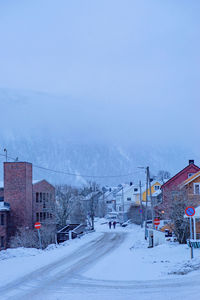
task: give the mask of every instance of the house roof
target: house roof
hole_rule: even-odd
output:
[[[200,171],[200,168],[194,164],[193,163],[188,165],[187,166],[172,177],[162,185],[162,188],[165,187],[170,183],[180,176],[186,171],[187,171],[187,169],[191,168],[191,166],[195,169],[196,169],[197,172]]]
[[[199,171],[193,175],[183,182],[181,185],[184,186],[190,183],[194,180],[200,176],[200,171]]]

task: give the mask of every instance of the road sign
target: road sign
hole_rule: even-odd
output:
[[[160,224],[160,219],[156,218],[154,220],[154,225],[157,226]]]
[[[41,223],[40,222],[36,222],[34,225],[34,226],[36,229],[40,229],[41,227]]]
[[[185,214],[190,217],[194,216],[195,214],[195,208],[191,206],[188,206],[185,210]]]

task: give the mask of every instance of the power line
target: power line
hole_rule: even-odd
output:
[[[66,171],[56,170],[49,168],[33,164],[32,163],[33,167],[47,171],[52,172],[59,174],[64,174],[64,175],[80,177],[91,178],[111,178],[128,177],[134,175],[136,173],[141,172],[138,170],[132,173],[127,174],[115,175],[96,175],[80,174],[68,172]],[[15,161],[17,159],[10,156],[7,155],[7,158],[11,159]],[[6,155],[4,154],[0,154],[0,156],[6,157]]]

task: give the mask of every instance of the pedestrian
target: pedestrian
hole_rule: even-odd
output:
[[[108,224],[109,224],[109,229],[111,229],[112,222],[110,220]]]
[[[116,225],[116,221],[114,221],[113,223],[113,227],[115,230]]]

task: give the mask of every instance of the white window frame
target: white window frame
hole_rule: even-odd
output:
[[[194,195],[200,195],[200,183],[194,183]],[[199,185],[199,193],[197,194],[195,190],[197,185],[198,187]]]

